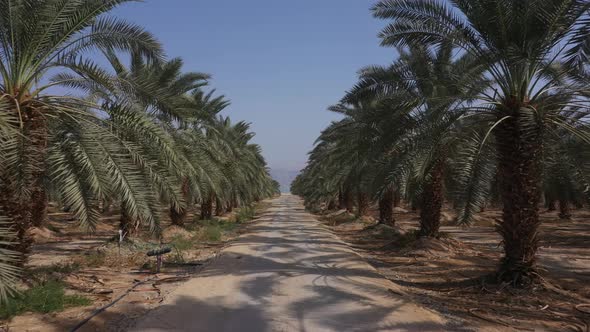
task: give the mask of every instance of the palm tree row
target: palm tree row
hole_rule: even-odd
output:
[[[392,206],[402,197],[416,209],[420,209],[420,236],[438,237],[441,211],[444,201],[451,203],[458,211],[458,223],[469,224],[476,213],[492,203],[502,209],[502,217],[495,225],[503,240],[504,255],[497,274],[498,280],[527,286],[538,278],[535,256],[538,246],[539,209],[543,198],[550,209],[559,202],[562,218],[568,218],[570,205],[584,205],[590,194],[590,139],[588,89],[590,5],[587,1],[555,0],[381,0],[372,9],[374,16],[390,22],[379,35],[383,46],[397,47],[400,56],[392,65],[368,67],[360,71],[360,80],[332,110],[344,116],[322,132],[304,170],[293,184],[292,191],[304,197],[309,207],[339,205],[352,211],[351,196],[357,196],[357,214],[366,214],[368,201],[379,203],[380,222],[393,223]]]
[[[215,205],[218,214],[278,193],[278,185],[270,177],[259,147],[251,142],[252,134],[247,123],[234,123],[218,114],[230,104],[224,97],[205,91],[209,75],[182,71],[182,59],[167,60],[157,39],[141,27],[110,16],[109,11],[131,0],[0,0],[0,271],[0,299],[9,294],[17,271],[14,266],[22,266],[31,247],[30,228],[45,222],[48,202],[57,202],[73,213],[85,229],[91,232],[99,221],[100,211],[114,204],[121,207],[121,228],[129,234],[141,226],[159,235],[162,210],[168,210],[173,223],[181,226],[188,211],[199,204],[204,217],[211,217],[210,206]]]

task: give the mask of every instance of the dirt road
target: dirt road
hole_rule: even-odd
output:
[[[272,208],[263,215],[262,220],[221,253],[219,257],[197,276],[177,289],[160,307],[138,322],[133,331],[238,331],[243,332],[286,331],[444,331],[450,328],[444,318],[413,303],[405,296],[396,293],[396,286],[385,279],[345,244],[318,224],[313,216],[305,212],[299,198],[287,194],[273,201]]]

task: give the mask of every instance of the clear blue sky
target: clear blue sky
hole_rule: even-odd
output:
[[[308,152],[322,129],[336,117],[325,109],[340,99],[345,91],[355,83],[357,70],[368,64],[386,64],[393,61],[395,50],[380,47],[377,34],[385,23],[371,17],[369,9],[374,1],[362,0],[195,0],[147,0],[143,2],[127,4],[116,11],[115,15],[144,26],[161,40],[169,57],[183,57],[186,70],[206,72],[213,75],[212,86],[232,100],[232,105],[225,114],[236,120],[248,120],[256,134],[255,142],[261,145],[271,168],[298,169],[304,165]]]

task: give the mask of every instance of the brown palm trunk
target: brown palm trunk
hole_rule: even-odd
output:
[[[17,197],[17,193],[11,190],[7,187],[4,187],[0,192],[0,206],[4,215],[7,216],[15,234],[15,239],[14,244],[8,245],[6,246],[10,249],[20,253],[20,256],[17,265],[21,267],[25,265],[27,258],[30,253],[33,240],[28,231],[32,225],[31,220],[31,213],[29,207],[21,200]],[[0,245],[1,250],[4,245]],[[6,184],[8,182],[2,182]]]
[[[213,199],[213,195],[211,194],[208,198],[204,199],[201,205],[201,220],[208,220],[212,218]]]
[[[345,199],[344,194],[342,189],[340,189],[338,195],[338,209],[342,210],[345,209],[346,209]]]
[[[346,189],[344,192],[344,205],[347,212],[352,213],[354,209],[354,205],[351,193],[349,189]]]
[[[233,204],[231,202],[227,202],[226,205],[226,209],[228,213],[232,213],[233,211]]]
[[[383,224],[390,225],[394,225],[395,222],[393,214],[394,195],[394,191],[392,189],[388,189],[380,199],[379,202],[379,209],[380,215],[379,222]]]
[[[365,216],[368,214],[369,206],[369,201],[366,193],[359,191],[357,194],[357,217],[360,217]]]
[[[399,190],[395,190],[394,195],[393,202],[393,206],[395,207],[399,207],[401,203],[401,192],[400,194]]]
[[[327,209],[328,211],[332,211],[336,209],[337,206],[335,200],[331,199],[328,204]]]
[[[185,223],[185,219],[187,215],[187,209],[183,207],[179,207],[179,209],[178,210],[171,206],[169,212],[170,217],[171,221],[171,224],[177,226],[184,227]]]
[[[550,195],[545,194],[545,206],[547,209],[547,211],[555,211],[556,209],[556,200],[552,197],[548,196]]]
[[[559,218],[563,220],[567,220],[571,219],[572,215],[571,214],[570,205],[568,201],[566,200],[559,200],[559,210],[560,208]]]
[[[102,201],[102,207],[101,212],[104,214],[110,213],[111,211],[111,206],[112,202],[110,199],[106,199]]]
[[[176,209],[174,209],[171,205],[169,213],[171,221],[171,224],[177,226],[184,227],[186,216],[188,215],[189,205],[190,207],[189,198],[189,193],[190,189],[189,186],[189,182],[187,178],[185,178],[182,183],[181,187],[181,191],[184,199],[187,203],[186,207],[181,206]]]
[[[134,224],[133,219],[129,214],[127,207],[127,205],[123,200],[121,203],[120,218],[120,222],[119,229],[122,230],[123,234],[127,237],[128,236],[134,232]]]
[[[498,275],[499,280],[510,282],[516,286],[522,286],[530,284],[538,276],[535,272],[536,254],[538,247],[538,228],[540,224],[538,209],[540,198],[540,182],[542,150],[540,129],[528,127],[522,128],[518,119],[522,111],[518,111],[518,107],[511,118],[505,119],[499,124],[495,133],[498,151],[499,188],[503,205],[502,218],[497,225],[497,229],[503,239],[504,249],[504,255]],[[526,131],[526,135],[522,132]]]
[[[215,215],[219,217],[220,216],[222,216],[224,211],[223,210],[223,206],[222,202],[218,199],[217,198],[215,205]]]
[[[36,227],[43,227],[47,219],[47,213],[48,201],[47,196],[43,187],[39,187],[34,190],[31,195],[31,214],[32,224]]]
[[[420,212],[420,226],[419,235],[425,237],[436,237],[439,235],[440,225],[440,220],[443,198],[443,186],[444,164],[442,161],[437,161],[430,173],[430,178],[424,186],[421,197]]]
[[[17,265],[24,266],[31,249],[33,240],[28,233],[37,217],[42,220],[46,217],[47,199],[41,199],[45,194],[43,181],[48,142],[48,131],[46,119],[41,108],[30,107],[23,107],[22,118],[23,122],[22,133],[22,149],[23,163],[19,166],[25,181],[17,184],[12,182],[10,177],[1,179],[2,187],[0,187],[0,211],[9,219],[16,236],[15,243],[9,246],[10,249],[22,253]]]

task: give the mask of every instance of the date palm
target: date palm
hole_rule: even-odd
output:
[[[559,217],[562,219],[569,219],[572,217],[570,209],[572,205],[582,205],[588,202],[590,198],[590,177],[588,176],[590,168],[590,155],[589,150],[582,140],[578,137],[562,129],[556,139],[548,140],[544,145],[546,152],[544,156],[544,166],[543,187],[546,199],[550,201],[558,202],[559,206]],[[578,130],[590,132],[587,128],[577,128]]]
[[[469,54],[454,58],[452,45],[445,43],[435,50],[422,46],[412,45],[407,49],[399,49],[400,57],[394,64],[388,67],[372,66],[361,70],[360,82],[348,94],[343,100],[357,100],[365,98],[381,100],[383,104],[394,103],[389,112],[380,114],[373,119],[373,127],[383,127],[380,133],[389,133],[390,137],[382,137],[380,141],[385,144],[378,146],[374,143],[372,149],[380,149],[380,154],[385,157],[386,169],[376,181],[387,184],[387,179],[396,178],[395,174],[414,174],[413,182],[418,185],[420,212],[420,236],[437,237],[439,232],[441,210],[445,193],[444,181],[447,176],[453,148],[457,139],[465,132],[458,120],[464,112],[464,106],[481,87],[484,82],[481,69]],[[405,151],[401,154],[397,154],[393,151]],[[390,135],[397,131],[397,136]]]
[[[565,60],[571,66],[587,58],[587,28],[589,3],[585,1],[557,0],[454,0],[449,2],[426,0],[382,0],[373,7],[374,16],[393,21],[381,32],[382,44],[402,47],[415,44],[438,45],[442,43],[451,43],[480,62],[491,82],[487,90],[479,95],[481,105],[472,109],[472,115],[490,123],[489,132],[495,139],[503,214],[497,228],[503,238],[504,256],[498,275],[499,280],[508,281],[516,285],[525,285],[536,279],[535,256],[538,247],[539,205],[543,150],[542,135],[553,126],[576,132],[567,114],[561,111],[569,105],[563,103],[563,94],[574,94],[580,89],[565,80],[568,66],[559,66],[559,61]]]
[[[19,253],[9,249],[13,244],[16,235],[10,230],[11,224],[8,219],[4,217],[0,217],[0,305],[3,305],[7,298],[14,294],[14,290],[21,272],[17,266],[19,258]]]
[[[219,181],[219,191],[215,194],[217,198],[217,204],[236,207],[240,204],[247,205],[273,195],[277,193],[275,183],[270,176],[259,146],[250,142],[255,135],[250,130],[250,124],[243,122],[232,123],[229,117],[218,117],[216,123],[209,127],[209,137],[213,149],[219,152],[224,151],[220,156],[220,169],[223,181]]]
[[[209,75],[194,72],[182,73],[183,61],[178,58],[166,61],[150,62],[134,51],[131,56],[129,69],[111,49],[103,51],[115,72],[110,85],[93,86],[87,93],[102,102],[105,113],[110,115],[108,119],[110,126],[120,133],[122,140],[132,142],[139,150],[135,153],[139,168],[145,176],[144,184],[153,186],[153,191],[159,195],[155,199],[170,206],[170,214],[173,224],[181,225],[187,209],[187,201],[192,193],[199,192],[199,182],[194,180],[197,172],[186,158],[186,154],[179,145],[175,135],[178,128],[209,120],[211,109],[205,109],[202,98],[211,97],[202,95],[201,88],[208,84]],[[122,105],[135,109],[135,117],[143,117],[149,122],[153,123],[151,134],[158,139],[144,139],[145,126],[137,126],[120,116],[119,112],[113,112],[112,108],[121,108]],[[126,232],[130,232],[136,217],[130,214],[131,201],[121,199],[121,228]]]
[[[100,105],[73,95],[60,95],[55,92],[54,86],[73,84],[102,84],[103,71],[87,57],[94,50],[100,48],[121,51],[132,50],[151,60],[158,60],[162,55],[159,43],[148,33],[139,27],[106,15],[114,8],[128,1],[122,0],[95,0],[81,1],[71,0],[21,1],[1,0],[0,5],[0,110],[2,121],[12,132],[4,136],[0,156],[3,166],[0,172],[0,209],[13,226],[17,236],[15,248],[23,253],[28,252],[31,242],[26,233],[32,222],[31,206],[46,195],[44,181],[47,177],[56,179],[61,196],[83,222],[97,220],[97,215],[92,208],[96,195],[87,190],[93,186],[81,184],[92,179],[87,176],[94,164],[88,161],[85,169],[71,170],[67,159],[51,159],[58,155],[56,146],[51,144],[60,137],[66,140],[76,134],[83,135],[87,146],[94,144],[94,152],[103,149],[113,151],[117,140],[98,115],[101,109]],[[134,181],[132,176],[126,176],[122,167],[125,161],[111,162],[108,166],[113,188],[121,189]],[[105,146],[92,143],[98,137],[104,137],[109,141]],[[76,149],[66,142],[59,149]],[[57,173],[48,174],[48,168],[51,163]],[[64,127],[70,127],[70,132],[64,131]]]

